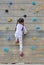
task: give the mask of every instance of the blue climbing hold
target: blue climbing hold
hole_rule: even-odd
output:
[[[9,1],[9,5],[12,5],[14,3],[10,2]]]
[[[36,2],[32,2],[32,5],[36,5]]]
[[[39,30],[40,28],[41,27],[37,25],[36,28],[36,30]]]
[[[35,17],[31,19],[33,20],[31,21],[37,21],[37,18]]]
[[[6,40],[9,41],[11,40],[11,37],[9,36],[7,36]]]
[[[31,46],[32,51],[35,50],[36,47],[35,46]]]
[[[9,48],[4,48],[4,51],[7,52],[9,51]]]

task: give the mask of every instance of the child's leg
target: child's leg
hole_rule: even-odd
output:
[[[15,39],[16,43],[19,43],[19,40],[17,35],[15,33]]]
[[[22,41],[22,37],[19,37],[19,41],[20,49],[20,57],[23,57],[24,53],[23,55],[23,48]]]
[[[16,39],[16,43],[19,43],[19,39],[17,37]]]
[[[22,43],[22,37],[19,37],[19,40],[20,50],[21,52],[23,48]]]

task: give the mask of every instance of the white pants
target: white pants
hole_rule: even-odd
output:
[[[20,36],[17,34],[15,34],[15,37],[16,41],[19,40],[19,43],[20,49],[18,50],[22,51],[23,47],[22,42],[22,36]]]
[[[16,41],[19,40],[20,50],[21,52],[23,48],[23,43],[22,45],[23,42],[22,37],[23,39],[22,35],[16,34],[15,33],[15,37]],[[24,25],[24,34],[27,34],[27,31]]]

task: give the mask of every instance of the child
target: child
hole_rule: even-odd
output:
[[[22,43],[23,39],[22,41],[23,36],[22,38],[23,34],[27,34],[27,31],[24,25],[24,19],[23,18],[19,18],[16,25],[15,32],[16,43],[20,42],[19,43],[20,47],[20,55],[22,58],[23,54],[23,49],[22,51],[23,47]]]

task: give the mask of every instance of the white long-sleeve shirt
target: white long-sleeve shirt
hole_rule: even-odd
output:
[[[16,30],[15,34],[19,36],[22,36],[23,32],[22,30],[23,26],[22,24],[17,24],[16,29]]]
[[[17,24],[16,29],[15,36],[18,36],[16,37],[21,36],[23,35],[23,31],[25,35],[27,32],[26,28],[24,28],[26,27],[21,24]]]

